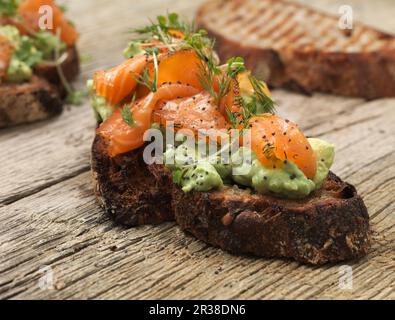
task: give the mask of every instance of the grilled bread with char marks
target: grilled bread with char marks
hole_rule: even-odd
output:
[[[353,29],[340,29],[338,25],[339,18],[320,12],[302,4],[281,0],[214,0],[205,2],[198,12],[196,19],[199,27],[206,29],[216,40],[216,48],[221,60],[234,56],[241,56],[245,58],[246,64],[253,72],[274,87],[283,87],[307,93],[317,91],[347,96],[362,97],[368,99],[395,96],[395,37],[359,23],[354,23]]]

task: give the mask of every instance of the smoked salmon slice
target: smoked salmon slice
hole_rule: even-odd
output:
[[[40,30],[39,23],[41,17],[43,17],[43,13],[39,10],[44,6],[48,6],[52,9],[53,19],[53,29],[47,30],[55,34],[59,31],[61,40],[69,46],[74,45],[78,37],[78,33],[73,26],[65,17],[61,9],[57,6],[53,0],[23,0],[18,7],[18,11],[27,27],[33,30],[38,31]]]
[[[295,163],[302,172],[309,178],[313,178],[316,174],[317,166],[316,156],[310,144],[307,139],[295,123],[272,114],[266,114],[251,118],[249,122],[251,126],[251,148],[256,154],[259,161],[266,167],[281,168],[285,160]]]
[[[229,124],[213,102],[213,99],[209,93],[205,92],[201,92],[191,97],[167,101],[163,102],[154,113],[153,117],[153,121],[161,124],[165,126],[168,121],[174,122],[176,128],[188,129],[195,132],[198,130],[214,130],[231,129]]]
[[[109,143],[108,151],[110,156],[115,156],[119,154],[127,152],[143,146],[144,142],[143,138],[145,131],[151,127],[153,111],[157,108],[158,102],[172,100],[182,97],[188,97],[196,95],[199,91],[199,90],[191,86],[180,84],[165,84],[159,88],[155,93],[151,93],[145,97],[135,102],[130,108],[130,109],[135,125],[131,126],[126,123],[122,117],[121,110],[115,111],[107,120],[103,122],[97,130],[98,134],[106,139]]]
[[[172,51],[158,55],[158,61],[157,82],[158,86],[168,83],[178,83],[187,84],[199,89],[203,89],[199,79],[199,66],[201,62],[194,50],[184,49],[177,51]],[[153,82],[155,73],[154,63],[151,60],[147,65],[148,72],[151,80]],[[138,96],[144,96],[150,92],[146,86],[139,85],[138,92]]]
[[[127,60],[121,64],[107,71],[97,71],[94,76],[94,87],[97,95],[103,97],[111,104],[117,104],[133,92],[137,85],[136,74],[140,74],[140,73],[147,63],[147,57],[144,55],[139,55]]]

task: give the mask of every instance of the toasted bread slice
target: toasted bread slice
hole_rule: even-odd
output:
[[[63,99],[66,94],[54,64],[41,64],[35,70],[34,75],[30,81],[18,84],[6,83],[0,84],[0,128],[43,120],[61,113],[63,108]],[[72,81],[79,74],[79,58],[76,47],[68,48],[67,57],[62,64],[62,69],[67,80]]]
[[[146,224],[158,224],[165,221],[175,220],[171,207],[171,191],[172,185],[171,174],[165,170],[164,166],[158,165],[147,165],[143,160],[143,148],[134,151],[119,155],[113,158],[108,156],[106,142],[100,136],[96,136],[93,144],[91,160],[95,194],[103,207],[113,220],[124,225],[130,226],[134,226]]]
[[[206,29],[216,40],[216,48],[221,60],[234,56],[245,57],[246,65],[257,75],[274,87],[283,87],[308,93],[318,91],[347,96],[362,97],[368,99],[395,96],[395,37],[359,23],[354,23],[353,29],[342,29],[338,27],[339,18],[315,10],[309,7],[296,3],[283,0],[214,0],[205,2],[198,12],[196,20],[199,27]]]
[[[271,196],[254,194],[248,189],[241,189],[236,186],[228,186],[218,191],[185,193],[173,183],[171,173],[162,165],[145,165],[142,154],[144,148],[111,158],[107,155],[105,140],[96,135],[92,149],[92,169],[96,195],[100,202],[112,219],[119,223],[129,226],[145,224],[154,224],[175,219],[182,229],[192,234],[205,242],[236,254],[252,254],[264,257],[277,257],[292,258],[303,263],[320,264],[357,258],[365,255],[369,247],[369,218],[366,207],[353,186],[347,184],[331,173],[322,188],[303,200],[280,199]]]
[[[2,84],[0,87],[0,128],[26,123],[30,123],[36,121],[41,120],[60,114],[62,110],[62,101],[55,87],[51,85],[43,78],[33,76],[33,78],[28,82],[20,84]]]

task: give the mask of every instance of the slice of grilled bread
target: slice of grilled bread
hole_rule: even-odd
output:
[[[61,113],[63,108],[63,99],[66,94],[55,65],[51,64],[40,64],[34,71],[34,75],[31,80],[27,82],[14,84],[10,83],[0,83],[0,128],[43,120]],[[69,82],[75,79],[79,72],[79,59],[76,47],[73,47],[68,49],[66,58],[61,65],[64,75]]]
[[[369,248],[369,218],[366,207],[353,186],[347,184],[331,173],[322,188],[304,200],[293,200],[279,199],[271,196],[254,194],[248,189],[241,189],[236,186],[229,186],[217,191],[184,193],[172,180],[172,174],[162,165],[145,165],[142,154],[144,148],[111,158],[107,155],[105,140],[96,135],[92,148],[92,170],[96,196],[111,218],[117,222],[129,226],[135,226],[145,224],[154,224],[175,219],[183,230],[210,244],[236,254],[252,254],[264,257],[273,257],[292,258],[303,263],[320,264],[357,258],[366,254]]]
[[[119,155],[113,158],[109,157],[107,151],[107,146],[104,139],[96,136],[92,149],[92,155],[91,159],[95,193],[101,204],[110,217],[119,223],[129,226],[134,226],[146,224],[158,224],[165,221],[175,220],[171,207],[171,191],[172,187],[169,182],[171,179],[171,174],[165,170],[164,166],[156,165],[147,165],[143,160],[143,148],[127,153]]]
[[[315,10],[307,6],[283,0],[212,0],[204,3],[198,12],[196,19],[198,26],[207,30],[216,40],[216,48],[221,60],[234,56],[241,56],[245,58],[247,66],[257,75],[274,87],[283,87],[308,93],[318,91],[348,96],[362,97],[368,99],[395,96],[395,37],[359,23],[354,23],[353,29],[342,29],[338,27],[339,18]]]

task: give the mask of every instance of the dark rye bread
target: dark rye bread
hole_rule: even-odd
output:
[[[158,224],[165,221],[175,220],[171,207],[171,191],[172,187],[171,174],[165,170],[164,166],[158,165],[146,165],[143,159],[143,148],[111,158],[106,151],[106,145],[105,140],[96,135],[92,148],[91,161],[95,193],[100,203],[113,220],[127,226],[134,226],[146,224]]]
[[[354,23],[353,29],[342,30],[338,26],[339,17],[329,15],[300,4],[283,0],[212,0],[204,3],[198,12],[196,19],[198,26],[207,30],[212,37],[216,39],[216,49],[222,61],[233,56],[241,56],[245,58],[246,64],[256,75],[265,80],[272,86],[288,88],[306,93],[317,91],[347,96],[362,97],[368,99],[395,96],[395,37],[359,23]]]
[[[265,195],[257,195],[246,189],[241,189],[236,186],[224,188],[218,191],[185,193],[172,182],[172,174],[162,165],[145,165],[142,156],[143,148],[116,157],[112,159],[107,155],[105,141],[97,135],[92,146],[92,170],[96,196],[112,219],[127,226],[135,226],[145,224],[156,224],[166,221],[175,220],[183,230],[212,245],[236,254],[251,254],[263,257],[276,257],[291,258],[304,263],[318,264],[354,259],[365,255],[369,248],[369,218],[366,207],[354,187],[342,181],[331,173],[321,190],[317,191],[306,199],[300,200],[287,200]]]
[[[182,192],[179,188],[175,188],[172,196],[173,206],[176,221],[183,230],[212,245],[234,253],[246,253],[258,256],[292,258],[303,263],[321,264],[357,258],[366,254],[369,247],[369,218],[366,207],[354,187],[342,181],[335,174],[331,173],[321,189],[305,199],[299,201],[280,199],[271,196],[254,194],[247,190],[240,189],[236,186],[223,188],[223,190],[206,193],[193,192],[187,193]]]
[[[34,71],[34,75],[30,81],[18,84],[4,83],[0,83],[0,128],[43,120],[61,113],[63,108],[63,99],[66,94],[65,90],[62,85],[56,67],[52,64],[40,64]],[[68,81],[74,80],[79,72],[79,58],[76,47],[68,48],[67,57],[62,64],[62,69]]]

